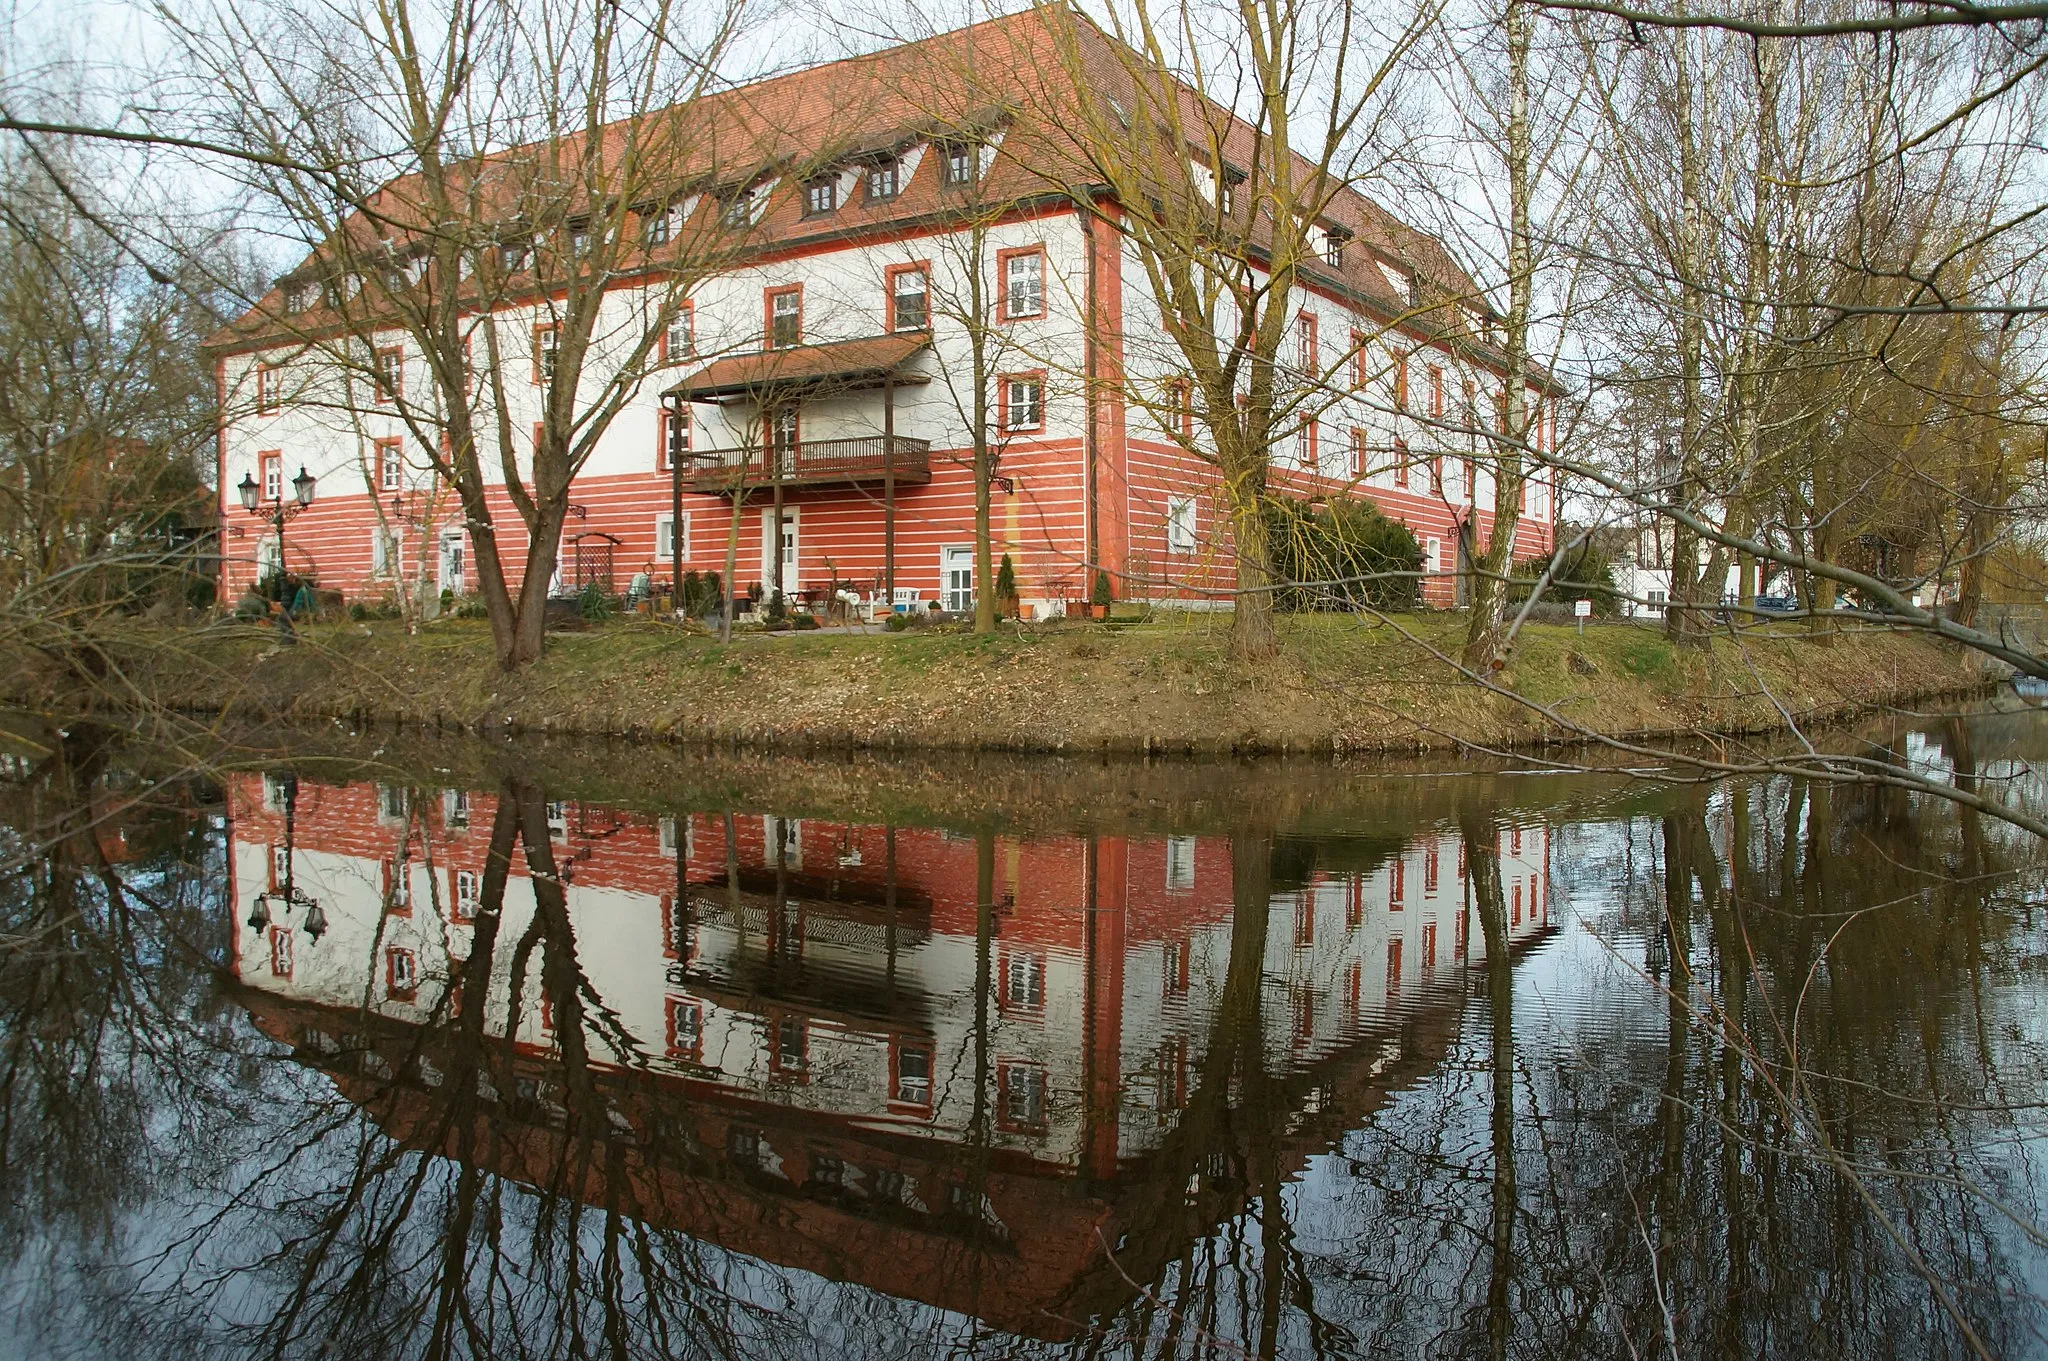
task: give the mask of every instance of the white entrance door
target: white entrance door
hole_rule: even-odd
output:
[[[949,547],[943,550],[942,569],[942,608],[949,613],[965,613],[974,609],[974,550],[970,547]]]
[[[444,530],[440,542],[438,580],[439,588],[459,595],[465,593],[465,538],[462,530]]]
[[[798,509],[785,506],[782,519],[782,561],[781,586],[785,596],[793,593],[799,585],[799,566],[800,554]],[[764,591],[772,592],[774,580],[774,561],[771,555],[771,540],[773,536],[774,513],[772,507],[762,510],[762,539],[761,578]]]

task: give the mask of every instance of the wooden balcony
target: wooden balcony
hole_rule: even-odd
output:
[[[708,450],[696,455],[700,461],[683,471],[685,489],[702,494],[730,494],[741,488],[749,491],[779,483],[786,487],[845,485],[882,482],[890,471],[899,484],[922,484],[930,481],[929,441],[900,435],[800,442],[795,448],[772,451]]]

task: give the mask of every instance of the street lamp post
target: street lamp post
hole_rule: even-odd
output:
[[[295,642],[290,619],[289,603],[285,598],[285,551],[284,528],[288,519],[310,508],[315,498],[316,480],[303,465],[291,484],[293,497],[290,502],[285,501],[282,485],[273,493],[269,508],[263,507],[261,495],[262,489],[251,474],[246,474],[237,489],[246,513],[267,517],[274,527],[277,547],[276,578],[276,594],[279,607],[277,627],[281,643]]]
[[[271,891],[256,894],[247,923],[251,930],[261,934],[271,923],[270,902],[276,901],[282,914],[295,907],[304,907],[305,913],[301,924],[311,943],[315,946],[328,927],[324,911],[318,900],[299,890],[294,880],[295,846],[295,816],[299,782],[295,774],[287,773],[280,780],[284,813],[283,874],[281,883]]]

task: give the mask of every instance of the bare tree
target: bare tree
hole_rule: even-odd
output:
[[[312,23],[302,11],[260,6],[163,7],[189,70],[188,109],[218,140],[263,151],[264,159],[235,163],[314,251],[227,339],[301,349],[312,361],[309,400],[348,412],[370,399],[398,412],[415,455],[451,488],[463,511],[501,668],[515,669],[540,655],[545,604],[575,479],[616,417],[659,364],[692,285],[728,259],[759,219],[769,175],[742,124],[700,116],[720,62],[741,27],[743,0],[688,14],[662,0],[638,9],[549,0],[511,7],[469,1],[422,12],[402,2],[372,10],[337,2]],[[415,353],[428,382],[404,383]],[[512,573],[507,558],[523,551],[523,575]]]

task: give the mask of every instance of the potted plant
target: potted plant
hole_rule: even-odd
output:
[[[1110,576],[1106,570],[1099,570],[1096,576],[1093,590],[1089,603],[1089,618],[1106,620],[1109,616],[1113,597],[1113,590]]]

